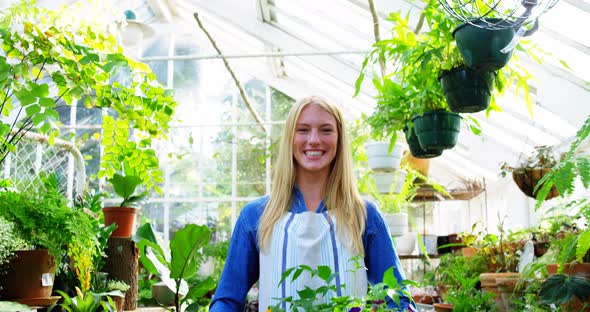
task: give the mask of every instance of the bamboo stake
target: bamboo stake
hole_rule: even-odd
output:
[[[266,132],[265,126],[262,120],[254,108],[251,104],[240,82],[231,68],[228,62],[214,40],[209,33],[204,27],[201,21],[198,16],[198,13],[195,12],[193,15],[198,24],[198,25],[205,34],[211,43],[214,48],[221,57],[223,61],[226,68],[229,72],[234,81],[235,84],[239,90],[240,94],[246,105],[248,109],[263,131]]]

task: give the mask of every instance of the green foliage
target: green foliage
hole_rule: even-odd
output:
[[[411,299],[411,295],[405,288],[410,285],[418,285],[410,280],[406,280],[398,282],[393,272],[393,266],[384,273],[382,282],[371,286],[366,297],[360,298],[353,296],[332,296],[329,302],[318,302],[320,298],[324,297],[329,294],[335,295],[337,291],[336,285],[333,282],[336,276],[329,266],[320,266],[313,268],[306,265],[301,265],[297,267],[288,269],[283,273],[279,282],[279,286],[290,278],[291,283],[295,282],[304,272],[312,278],[317,277],[325,284],[314,289],[306,286],[301,290],[297,290],[298,298],[294,298],[291,296],[284,298],[280,298],[276,305],[268,307],[272,312],[281,312],[286,311],[280,307],[284,303],[288,304],[290,310],[297,311],[391,311],[385,307],[385,298],[389,296],[399,307],[401,294]],[[364,269],[360,264],[361,258],[356,257],[350,260],[355,262],[355,270]],[[347,285],[341,285],[344,289]]]
[[[557,164],[553,165],[551,171],[544,175],[535,188],[537,192],[538,186],[542,186],[539,191],[538,189],[536,207],[538,209],[541,205],[554,185],[557,189],[561,197],[569,196],[573,193],[576,179],[579,177],[586,189],[590,188],[590,156],[579,153],[579,150],[583,142],[587,140],[590,134],[590,114],[582,126],[578,131],[574,140],[570,145],[568,151]]]
[[[494,294],[490,292],[485,292],[476,288],[475,286],[479,281],[479,276],[471,275],[467,275],[458,267],[450,267],[448,272],[456,283],[453,288],[448,291],[446,301],[453,305],[453,311],[461,312],[476,311],[495,311]]]
[[[436,0],[427,1],[420,17],[419,26],[423,21],[428,27],[426,31],[420,31],[421,26],[417,29],[410,29],[409,13],[405,17],[399,12],[390,14],[388,20],[394,24],[390,38],[375,43],[371,52],[363,62],[361,72],[355,84],[357,95],[365,75],[364,71],[369,65],[377,63],[381,57],[394,66],[384,77],[374,78],[373,82],[378,92],[376,109],[368,119],[374,133],[378,135],[390,136],[412,122],[411,118],[426,111],[448,109],[438,78],[439,73],[464,64],[452,35],[453,30],[458,26],[453,19],[448,18],[444,10]],[[533,77],[519,62],[518,55],[513,55],[511,62],[497,73],[494,85],[500,95],[514,84],[516,94],[523,93],[527,107],[532,114],[532,99],[530,95],[528,81]],[[546,53],[522,39],[515,49],[527,54],[537,61],[543,62],[538,55]],[[469,127],[475,135],[481,132],[479,125],[472,119],[468,119]],[[494,93],[488,113],[492,110],[502,111],[497,105]]]
[[[209,229],[205,226],[201,226],[189,224],[175,233],[174,237],[170,242],[170,257],[166,255],[155,239],[155,236],[148,222],[137,233],[145,236],[138,236],[134,239],[140,239],[138,245],[140,252],[140,261],[149,272],[159,275],[162,280],[169,288],[175,292],[175,307],[176,311],[181,311],[181,307],[188,303],[186,311],[199,310],[195,303],[209,291],[215,287],[215,283],[211,277],[201,281],[188,287],[186,279],[193,277],[196,273],[202,258],[201,251],[203,247],[209,243],[210,237]],[[184,295],[182,299],[179,296]]]
[[[586,302],[590,296],[590,281],[583,277],[579,276],[568,276],[561,274],[557,274],[549,277],[542,285],[539,295],[541,299],[541,303],[561,305],[570,302],[575,297],[579,299],[583,302]]]
[[[20,236],[18,232],[16,232],[14,224],[0,216],[0,237],[2,238],[0,241],[0,266],[5,263],[9,260],[14,251],[22,249],[26,247],[26,243]]]
[[[124,162],[137,171],[143,183],[150,189],[163,180],[158,161],[151,147],[152,140],[165,138],[176,105],[171,92],[163,89],[147,65],[132,60],[122,54],[122,49],[116,42],[114,36],[103,31],[106,25],[93,25],[83,19],[73,19],[75,6],[64,8],[59,11],[50,11],[37,6],[34,1],[21,1],[0,13],[0,40],[2,52],[0,56],[0,113],[4,116],[12,115],[16,117],[14,123],[0,122],[0,163],[13,148],[25,131],[33,130],[48,135],[51,143],[59,134],[59,115],[56,109],[63,105],[76,105],[79,100],[88,108],[111,108],[118,121],[109,116],[103,117],[103,131],[101,145],[105,147],[105,155],[101,160],[99,176],[109,178],[121,169],[120,164]],[[141,139],[137,142],[132,141],[130,137],[130,128]],[[132,77],[127,81],[117,81],[120,76]]]
[[[64,301],[60,304],[51,306],[48,311],[52,311],[57,306],[68,312],[93,312],[104,311],[113,312],[117,311],[115,304],[110,296],[124,296],[121,292],[117,290],[105,293],[96,293],[90,292],[82,293],[77,287],[76,289],[77,296],[73,298],[62,291],[56,290],[59,295],[63,297]]]
[[[107,289],[110,291],[117,290],[123,292],[123,293],[127,291],[130,287],[128,284],[122,281],[118,280],[112,280],[107,282]]]
[[[28,190],[22,193],[10,191],[0,193],[0,216],[14,223],[16,229],[27,243],[34,246],[42,246],[46,248],[58,259],[66,251],[65,246],[75,240],[81,242],[92,238],[94,233],[92,227],[93,222],[89,216],[77,210],[73,210],[68,207],[66,198],[54,189],[44,189],[42,190]]]
[[[123,198],[123,200],[120,205],[120,207],[125,207],[132,204],[140,201],[148,195],[147,191],[139,194],[135,194],[136,188],[140,185],[142,181],[139,177],[131,175],[122,175],[115,173],[112,178],[107,180],[113,187],[113,189],[117,195]]]

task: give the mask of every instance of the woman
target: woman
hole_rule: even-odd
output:
[[[384,222],[373,204],[363,202],[355,186],[351,153],[340,110],[320,97],[312,96],[301,100],[292,107],[287,118],[274,171],[271,195],[251,202],[244,207],[235,225],[225,266],[210,308],[210,312],[227,311],[242,311],[248,289],[259,280],[259,311],[265,311],[270,306],[279,303],[278,298],[297,296],[297,292],[307,286],[313,289],[326,284],[304,272],[293,284],[289,279],[279,285],[282,273],[286,270],[304,264],[314,268],[320,265],[330,266],[336,276],[334,280],[339,296],[346,295],[363,296],[367,291],[367,281],[373,284],[381,282],[384,272],[393,266],[396,278],[400,282],[405,278],[400,270],[401,266]],[[368,270],[355,270],[355,264],[350,259],[358,255],[364,255],[364,265]],[[408,298],[402,298],[402,308],[409,307]],[[331,295],[320,299],[326,302]],[[389,300],[389,304],[392,308],[395,304]]]

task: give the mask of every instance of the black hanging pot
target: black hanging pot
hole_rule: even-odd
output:
[[[442,110],[426,112],[422,115],[413,117],[414,129],[418,138],[420,145],[423,149],[438,149],[440,150],[453,148],[456,144],[460,130],[461,118],[459,114]]]
[[[415,129],[411,130],[406,126],[403,130],[405,134],[406,141],[409,147],[411,153],[414,157],[419,158],[432,158],[437,157],[441,155],[443,151],[442,149],[424,149],[421,147],[417,137]]]
[[[497,70],[503,67],[508,63],[514,49],[511,49],[506,53],[501,52],[512,40],[515,34],[514,28],[506,26],[501,29],[492,29],[482,28],[489,24],[494,24],[509,23],[501,19],[490,18],[488,19],[471,21],[470,23],[465,23],[457,27],[453,32],[458,48],[461,53],[466,64],[471,68],[479,70],[480,69],[491,71]]]
[[[493,72],[483,71],[475,71],[464,66],[460,66],[443,72],[438,76],[447,102],[451,111],[458,113],[472,113],[481,111],[486,109],[490,104],[493,87],[494,76]]]

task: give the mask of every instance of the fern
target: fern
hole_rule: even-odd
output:
[[[590,248],[590,229],[588,229],[580,233],[580,234],[577,241],[576,250],[576,258],[580,263],[584,262],[583,260],[586,254]]]
[[[538,191],[537,196],[536,209],[538,209],[542,204],[550,190],[554,185],[558,189],[560,196],[570,195],[574,190],[576,178],[579,176],[582,181],[585,188],[590,187],[590,156],[578,154],[578,150],[583,142],[590,136],[590,115],[588,115],[582,127],[578,131],[574,140],[571,144],[568,151],[559,163],[536,184],[534,191]],[[541,185],[542,187],[538,190]]]
[[[590,171],[590,158],[588,157],[581,157],[577,159],[577,165],[580,173],[589,173]],[[590,174],[580,174],[581,180],[585,188],[589,188],[590,186]]]

